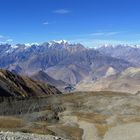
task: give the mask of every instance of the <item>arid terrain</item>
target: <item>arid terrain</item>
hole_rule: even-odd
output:
[[[7,102],[7,101],[0,103],[1,116],[0,119],[0,130],[3,131],[19,132],[30,133],[50,135],[58,136],[66,139],[73,140],[134,140],[140,140],[140,133],[139,135],[140,128],[140,101],[139,103],[140,98],[139,94],[133,95],[125,93],[109,92],[82,92],[72,93],[65,95],[58,95],[52,96],[45,98],[41,98],[37,100],[35,99],[28,99],[28,101],[21,100],[17,101],[16,100]]]
[[[124,140],[140,140],[140,101],[140,69],[136,58],[132,61],[126,61],[128,56],[126,55],[124,60],[121,58],[104,53],[103,48],[108,52],[104,47],[97,50],[93,49],[88,49],[80,44],[70,44],[67,42],[61,41],[60,43],[52,42],[45,44],[31,45],[28,49],[26,45],[18,45],[15,50],[12,46],[2,45],[2,50],[4,49],[0,64],[3,69],[0,69],[0,139],[4,138],[10,140],[16,139],[47,140]],[[125,50],[130,49],[139,51],[139,49],[127,46]],[[127,54],[133,55],[128,50]],[[8,54],[4,52],[8,50]]]
[[[0,140],[140,140],[140,0],[0,0]]]
[[[75,90],[80,91],[111,91],[122,92],[126,92],[131,94],[135,94],[140,91],[140,68],[135,68],[131,67],[119,74],[116,74],[114,69],[112,68],[110,68],[104,77],[96,81],[84,80],[80,82],[76,85]]]

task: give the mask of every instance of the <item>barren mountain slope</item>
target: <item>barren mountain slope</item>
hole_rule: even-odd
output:
[[[140,91],[140,69],[138,68],[129,68],[127,69],[120,74],[117,74],[111,75],[107,77],[101,78],[99,81],[98,79],[95,83],[94,81],[82,82],[78,84],[77,83],[76,89],[80,91],[105,91],[103,90],[110,91],[117,91],[124,92],[135,93],[139,91]]]
[[[61,80],[56,80],[48,75],[48,74],[42,71],[40,71],[35,74],[31,76],[31,78],[36,80],[41,81],[43,82],[54,86],[61,90],[65,90],[64,89],[68,84],[64,82]]]
[[[46,84],[45,83],[33,80],[30,78],[26,77],[22,77],[7,70],[0,70],[0,96],[20,96],[24,97],[37,96],[45,96],[53,94],[61,94],[61,92],[54,87],[50,85]]]
[[[121,59],[118,59],[103,55],[99,53],[99,52],[92,49],[90,50],[86,50],[72,54],[72,55],[59,63],[59,64],[49,68],[46,71],[50,76],[56,79],[60,79],[63,81],[68,82],[66,83],[76,84],[81,81],[88,76],[89,76],[94,80],[100,79],[101,77],[105,76],[108,69],[108,68],[113,67],[116,71],[116,73],[120,73],[121,72],[129,67],[133,66],[133,64],[129,63],[128,62]]]
[[[122,59],[132,63],[139,67],[140,65],[140,47],[139,47],[136,45],[131,45],[133,46],[129,45],[120,45],[114,46],[108,45],[110,46],[103,46],[97,49],[99,52],[105,55],[112,56],[112,57]]]

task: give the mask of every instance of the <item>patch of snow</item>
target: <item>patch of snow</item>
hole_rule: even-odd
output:
[[[20,46],[14,45],[12,45],[11,48],[15,49],[19,47]]]

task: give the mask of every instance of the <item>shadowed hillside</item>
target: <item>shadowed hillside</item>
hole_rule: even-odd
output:
[[[22,77],[11,72],[7,70],[2,70],[1,68],[0,73],[0,96],[15,96],[13,97],[19,96],[24,97],[37,96],[43,96],[55,94],[61,94],[61,92],[55,88],[55,87],[45,83],[33,80],[30,78],[26,77]]]
[[[30,77],[33,79],[47,83],[56,87],[61,90],[65,90],[64,89],[68,84],[64,82],[61,80],[56,80],[48,75],[48,74],[42,71],[40,71],[38,72],[32,76]]]

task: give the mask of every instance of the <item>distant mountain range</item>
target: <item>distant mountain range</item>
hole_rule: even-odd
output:
[[[120,73],[126,69],[130,67],[135,67],[139,66],[139,62],[137,58],[139,57],[138,53],[140,52],[138,48],[127,46],[123,47],[124,46],[118,46],[114,48],[112,47],[102,47],[98,49],[90,49],[85,47],[81,44],[73,44],[63,40],[61,41],[54,41],[48,42],[41,44],[20,44],[14,45],[4,44],[0,45],[0,68],[4,68],[17,73],[23,75],[33,76],[40,71],[46,72],[49,76],[55,80],[60,80],[65,83],[72,84],[76,84],[85,79],[91,80],[95,81],[103,77],[107,74],[108,69],[111,67],[115,70],[116,73]],[[122,50],[119,57],[119,51],[122,47]],[[133,56],[130,61],[129,56]],[[137,51],[137,55],[133,54]],[[127,54],[126,52],[127,49]]]
[[[109,76],[105,77],[102,78],[96,81],[82,81],[76,85],[76,90],[81,91],[117,91],[122,92],[133,93],[133,94],[138,92],[139,90],[140,92],[140,68],[129,68],[127,69],[121,73],[119,74],[115,74],[115,73]]]
[[[119,59],[124,60],[132,64],[133,66],[126,69],[121,72],[117,72],[115,67],[112,67],[112,66],[106,71],[106,75],[105,75],[97,80],[95,81],[87,79],[89,80],[86,80],[86,79],[80,82],[76,85],[76,90],[85,91],[92,91],[94,90],[99,91],[103,90],[102,91],[106,90],[109,91],[118,91],[123,92],[136,93],[139,91],[140,91],[140,56],[140,47],[135,45],[136,46],[120,45],[114,46],[110,45],[106,45],[96,49],[101,54],[106,56],[115,58]]]
[[[134,45],[135,46],[123,45],[119,45],[115,46],[110,45],[106,46],[103,46],[97,49],[101,54],[106,55],[120,59],[122,59],[131,63],[134,64],[134,65],[139,67],[140,65],[140,46]]]

